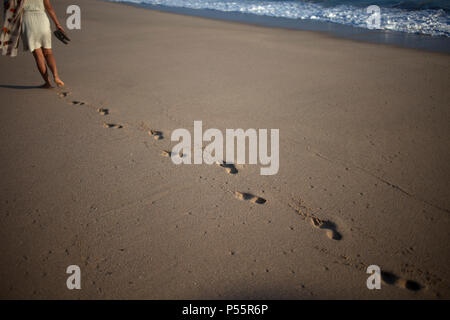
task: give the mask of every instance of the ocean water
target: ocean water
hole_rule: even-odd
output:
[[[208,9],[226,12],[244,13],[253,15],[293,19],[329,22],[363,28],[374,28],[366,23],[370,15],[366,10],[369,5],[376,5],[380,7],[380,23],[376,29],[445,37],[450,37],[450,0],[409,0],[405,1],[397,0],[363,0],[357,1],[349,0],[222,0],[106,0],[113,2],[121,2],[172,7],[177,8],[200,9]]]

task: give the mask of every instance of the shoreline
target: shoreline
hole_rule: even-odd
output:
[[[262,16],[244,13],[232,12],[226,12],[210,9],[194,9],[178,7],[172,7],[161,5],[140,4],[129,2],[116,2],[120,4],[156,11],[204,18],[213,20],[226,21],[264,27],[316,32],[328,35],[328,36],[361,42],[379,44],[403,48],[420,50],[450,54],[450,38],[442,36],[435,36],[409,33],[397,31],[377,30],[373,30],[336,23],[310,20],[300,20],[278,17]]]

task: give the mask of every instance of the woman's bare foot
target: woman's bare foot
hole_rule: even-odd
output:
[[[57,85],[57,86],[61,88],[65,86],[64,82],[59,78],[55,78],[55,82]]]
[[[39,87],[45,89],[50,89],[54,87],[49,83],[44,83],[44,84]]]

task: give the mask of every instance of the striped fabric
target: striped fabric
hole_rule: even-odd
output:
[[[26,0],[10,0],[5,6],[6,12],[4,24],[0,36],[0,47],[3,55],[14,57],[17,56],[18,47],[20,38],[22,31],[23,7]]]

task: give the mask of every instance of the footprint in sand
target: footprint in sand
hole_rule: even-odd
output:
[[[109,114],[109,110],[108,109],[100,108],[96,110],[98,111],[97,112],[104,116]]]
[[[154,138],[155,140],[159,140],[163,139],[163,133],[161,131],[157,131],[152,129],[148,131],[148,134]]]
[[[318,229],[322,229],[326,230],[326,234],[328,238],[335,240],[341,240],[342,237],[338,231],[337,233],[336,226],[333,222],[329,221],[324,221],[318,218],[314,217],[310,217],[310,221],[313,227],[317,228]]]
[[[422,285],[415,281],[411,280],[402,279],[390,272],[381,271],[381,277],[384,283],[385,283],[389,285],[393,285],[403,289],[407,289],[411,291],[418,291],[422,289]]]
[[[119,129],[123,128],[123,126],[118,124],[116,124],[104,123],[103,126],[104,128],[108,128]]]
[[[162,156],[167,157],[172,157],[172,153],[173,154],[171,151],[163,150],[161,153]],[[185,157],[184,156],[182,152],[181,152],[177,155],[181,158]]]
[[[72,104],[75,105],[77,105],[82,106],[86,104],[83,102],[74,100],[73,102],[72,100]]]
[[[231,163],[221,162],[217,161],[216,164],[221,167],[225,168],[226,172],[229,174],[237,174],[238,172],[238,171],[235,165]]]
[[[64,98],[70,96],[71,94],[71,92],[66,91],[64,92],[59,92],[58,95],[60,98]]]
[[[266,203],[266,200],[260,197],[247,193],[235,192],[234,194],[237,199],[242,200],[248,200],[253,203],[259,204],[263,204]]]
[[[161,155],[167,157],[171,157],[172,153],[171,151],[163,150],[161,153]]]

